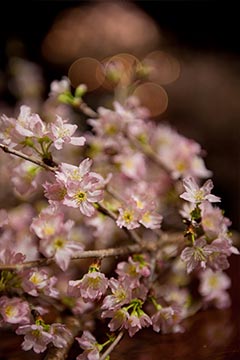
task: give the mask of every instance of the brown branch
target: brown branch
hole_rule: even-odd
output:
[[[70,318],[67,318],[65,323],[67,327],[71,334],[67,340],[67,345],[63,348],[59,348],[53,347],[49,348],[48,352],[44,358],[44,360],[65,360],[68,356],[69,351],[72,346],[76,336],[77,336],[82,327],[81,323],[77,318],[73,317],[68,317]]]
[[[74,255],[71,260],[79,260],[89,258],[101,258],[117,256],[125,255],[141,251],[143,250],[145,246],[142,246],[138,244],[134,244],[132,245],[128,245],[116,248],[103,249],[93,250],[88,250],[74,254]],[[25,262],[21,264],[0,264],[0,270],[20,270],[30,268],[37,266],[45,266],[55,262],[55,258],[43,258],[45,259],[40,259],[38,260]]]
[[[21,152],[14,149],[12,149],[7,146],[3,144],[0,144],[0,148],[6,153],[17,156],[18,157],[31,162],[46,169],[46,170],[54,172],[57,170],[57,167],[52,167],[46,164],[42,161],[36,158],[31,156],[31,157]]]

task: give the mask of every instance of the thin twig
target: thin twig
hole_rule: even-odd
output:
[[[132,245],[128,245],[116,248],[101,249],[95,250],[88,250],[76,253],[70,260],[79,260],[89,258],[101,258],[117,256],[125,255],[141,251],[145,247],[138,244],[134,244]],[[21,264],[0,264],[0,270],[20,270],[40,266],[45,266],[55,262],[55,258],[46,258],[37,260],[25,262]]]
[[[57,167],[52,167],[46,164],[42,161],[36,158],[31,156],[31,157],[19,151],[12,149],[7,146],[3,144],[0,144],[0,148],[6,153],[8,153],[12,155],[14,155],[23,159],[31,162],[35,164],[44,168],[49,171],[54,172],[57,170]]]
[[[96,112],[91,108],[84,102],[81,102],[79,106],[79,108],[82,112],[83,113],[87,116],[89,116],[93,118],[94,118],[98,117],[98,113]]]
[[[129,142],[139,150],[150,160],[157,165],[162,169],[168,173],[171,171],[166,167],[166,166],[159,158],[157,155],[149,145],[147,148],[142,145],[136,138],[136,140],[132,138],[125,132],[124,133],[125,137],[127,138]]]
[[[122,332],[120,332],[114,341],[107,349],[100,358],[100,360],[105,360],[107,356],[111,353],[120,341],[122,338],[124,334],[123,330]]]

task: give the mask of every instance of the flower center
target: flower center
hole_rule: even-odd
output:
[[[64,238],[60,237],[57,237],[54,241],[54,248],[59,249],[63,248],[65,243],[65,242]]]
[[[8,305],[5,310],[5,313],[7,317],[14,317],[17,313],[17,312],[16,308],[11,305]]]
[[[126,210],[123,214],[123,219],[126,223],[130,223],[133,219],[133,215],[132,211],[130,211]]]
[[[87,197],[86,192],[79,190],[81,191],[78,191],[74,196],[75,201],[76,199],[77,204],[79,204],[86,200]]]
[[[198,190],[198,192],[197,190],[194,196],[195,200],[199,202],[202,202],[200,201],[204,200],[204,194],[202,190]]]
[[[35,272],[36,273],[33,273],[29,279],[33,284],[37,285],[43,281],[42,276],[39,275],[41,274],[39,274]]]

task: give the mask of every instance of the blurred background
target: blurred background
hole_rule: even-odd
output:
[[[142,64],[151,69],[150,83],[138,87],[136,93],[149,108],[155,121],[167,122],[174,127],[182,134],[195,140],[206,150],[205,159],[208,168],[212,170],[215,187],[215,194],[221,196],[226,214],[232,221],[234,230],[240,230],[239,192],[240,184],[239,178],[240,160],[239,142],[240,128],[240,50],[238,12],[234,5],[226,2],[204,1],[62,1],[52,0],[15,2],[9,1],[1,5],[0,18],[0,79],[1,113],[7,110],[7,106],[23,101],[25,96],[38,96],[43,98],[48,95],[50,81],[69,75],[73,86],[86,81],[90,91],[89,100],[96,107],[101,104],[101,99],[113,89],[101,74],[101,64],[109,64],[114,67],[120,62],[127,74],[133,66]]]

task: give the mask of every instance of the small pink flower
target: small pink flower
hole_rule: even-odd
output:
[[[132,290],[130,286],[129,285],[129,281],[125,280],[126,281],[119,281],[113,278],[112,277],[109,281],[109,286],[112,292],[112,295],[108,295],[104,298],[103,302],[102,309],[115,310],[120,308],[121,306],[130,302],[132,297]]]
[[[15,253],[14,250],[5,247],[1,250],[0,251],[0,263],[3,264],[22,264],[24,261],[26,257],[25,255],[19,252]]]
[[[0,299],[0,314],[5,322],[7,323],[16,324],[25,324],[30,322],[30,310],[29,305],[27,301],[24,301],[17,297],[9,298],[6,296],[2,296]]]
[[[174,323],[173,321],[174,311],[172,307],[161,307],[151,318],[153,326],[153,330],[159,333],[160,329],[162,333],[167,333],[171,331],[171,327],[172,327]]]
[[[41,239],[40,244],[39,251],[48,258],[53,256],[57,264],[58,264],[62,271],[66,271],[69,265],[71,258],[78,252],[82,252],[83,248],[82,244],[76,241],[69,240],[69,233],[63,231],[47,239]]]
[[[58,323],[52,323],[50,327],[50,335],[51,333],[53,337],[52,340],[53,345],[58,348],[63,348],[67,346],[68,340],[70,340],[71,336],[71,332],[67,329],[65,325]]]
[[[139,222],[140,216],[140,212],[136,205],[133,201],[129,200],[129,202],[123,207],[121,207],[117,210],[119,210],[119,215],[116,222],[117,224],[120,228],[125,227],[130,230],[133,229],[134,229],[140,226]]]
[[[200,277],[200,283],[199,290],[200,294],[204,297],[204,302],[211,302],[215,304],[217,308],[225,308],[229,306],[231,301],[229,294],[225,291],[231,286],[231,281],[229,277],[225,273],[221,272],[214,272],[210,269],[206,269],[206,270],[201,272]]]
[[[93,203],[101,201],[103,198],[103,190],[99,189],[99,180],[89,175],[84,177],[83,181],[70,181],[67,185],[67,196],[63,199],[63,204],[70,207],[79,208],[81,213],[87,216],[91,216],[94,214],[95,210]]]
[[[70,260],[75,253],[83,250],[83,246],[79,242],[71,240],[70,236],[70,232],[74,224],[74,223],[71,219],[64,223],[63,220],[64,214],[56,212],[53,208],[48,208],[41,212],[38,218],[34,219],[30,228],[40,237],[39,250],[44,256],[48,257],[54,257],[56,262],[63,271],[65,271],[69,264]]]
[[[61,94],[66,92],[70,92],[70,81],[67,77],[63,77],[60,81],[56,80],[53,81],[50,85],[50,93],[49,95],[53,97],[56,97]]]
[[[45,239],[49,238],[58,233],[60,229],[64,228],[64,215],[62,212],[58,212],[54,211],[54,209],[50,207],[48,207],[41,211],[41,212],[38,217],[33,219],[30,229],[41,239]]]
[[[127,325],[126,324],[129,318],[129,314],[127,310],[123,307],[116,310],[111,310],[103,311],[101,317],[104,318],[111,318],[111,320],[108,325],[109,329],[113,332],[117,330],[117,329],[121,330],[122,328],[126,328]]]
[[[32,268],[34,269],[27,269],[20,273],[21,279],[22,277],[22,286],[24,291],[31,295],[36,297],[40,295],[42,293],[51,297],[56,298],[57,298],[59,294],[58,290],[53,287],[56,283],[57,282],[57,278],[53,276],[52,278],[49,274],[47,270],[43,269],[38,270],[37,268]]]
[[[16,123],[16,119],[7,117],[6,115],[2,115],[0,118],[0,139],[2,143],[10,147],[16,147],[21,140],[22,142],[22,136],[16,131],[15,127]]]
[[[75,338],[78,342],[81,348],[84,350],[83,354],[79,355],[76,359],[77,360],[99,360],[100,358],[100,353],[99,355],[100,350],[99,345],[96,340],[94,336],[88,331],[84,331],[81,337],[80,338],[78,337]]]
[[[121,171],[122,173],[131,179],[137,180],[142,178],[145,176],[146,170],[145,156],[141,153],[135,153],[129,151],[125,153],[114,156],[114,162],[120,165]]]
[[[92,160],[88,158],[86,158],[78,166],[70,165],[72,164],[62,163],[59,167],[60,171],[56,171],[56,178],[65,185],[70,181],[81,181],[84,177],[85,176],[89,174],[93,176],[95,176],[98,174],[89,171],[92,165]],[[100,176],[99,174],[99,178],[100,180]]]
[[[19,335],[24,335],[24,341],[22,345],[23,350],[27,351],[31,349],[33,349],[34,352],[39,353],[43,352],[47,349],[47,345],[53,340],[53,335],[46,331],[45,330],[42,325],[39,325],[33,324],[31,325],[24,325],[17,328],[16,333]]]
[[[150,268],[148,264],[143,260],[145,259],[141,259],[141,261],[134,261],[131,256],[130,258],[129,256],[128,262],[122,262],[118,263],[116,272],[121,280],[125,281],[127,278],[130,283],[129,287],[135,288],[140,286],[140,281],[139,281],[142,276],[147,278],[150,274]]]
[[[42,173],[40,167],[30,162],[22,161],[21,160],[20,164],[13,169],[12,179],[11,179],[17,192],[22,195],[29,195],[36,191],[42,179]]]
[[[203,238],[197,239],[193,245],[194,246],[188,247],[187,247],[182,251],[181,256],[181,260],[185,262],[187,266],[187,271],[188,273],[192,272],[195,268],[200,268],[198,267],[204,268],[206,267],[207,259],[209,255],[213,252],[213,249],[209,248],[208,250],[206,241]]]
[[[16,131],[21,135],[27,137],[38,137],[40,138],[46,136],[48,133],[46,126],[37,114],[32,114],[31,111],[30,107],[23,105],[20,108],[20,113],[17,119],[16,124]]]
[[[227,232],[228,228],[231,224],[230,220],[223,216],[222,210],[221,209],[217,207],[213,207],[210,202],[203,202],[200,207],[201,207],[201,215],[202,219],[201,223],[205,232],[206,233],[208,237],[213,238],[217,237],[219,233]]]
[[[104,274],[98,271],[93,271],[84,275],[82,279],[80,280],[73,281],[69,281],[69,294],[73,295],[74,296],[82,296],[82,298],[86,301],[92,301],[99,300],[105,293],[108,287],[108,280]]]
[[[128,318],[125,324],[125,327],[128,331],[130,337],[134,336],[136,332],[137,332],[144,327],[148,327],[152,324],[152,320],[150,318],[144,311],[140,310],[138,312],[136,311],[133,312]]]
[[[210,202],[221,202],[220,198],[216,196],[211,194],[211,190],[213,189],[213,184],[211,180],[210,179],[206,181],[202,187],[199,187],[194,178],[190,177],[183,179],[183,185],[186,191],[182,195],[181,193],[180,197],[189,202],[197,204],[201,203],[206,200]]]
[[[73,145],[82,146],[85,144],[86,139],[83,137],[74,137],[72,136],[75,132],[77,129],[77,125],[67,124],[65,120],[64,120],[59,116],[57,115],[55,122],[50,125],[51,131],[49,135],[49,137],[53,140],[53,144],[54,146],[57,150],[61,150],[63,146],[63,144],[68,144],[68,143]]]

